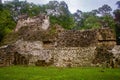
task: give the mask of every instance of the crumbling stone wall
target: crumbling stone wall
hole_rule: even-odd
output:
[[[54,65],[60,67],[76,67],[91,66],[96,66],[91,62],[94,60],[95,56],[95,48],[97,47],[83,47],[85,48],[81,47],[72,47],[66,48],[68,47],[64,48],[66,47],[62,48],[58,48],[55,50],[54,57]]]
[[[116,44],[116,39],[115,35],[114,30],[110,29],[98,29],[97,37],[98,43],[96,45],[96,51],[95,60],[94,58],[93,63],[99,66],[101,66],[102,63],[102,66],[113,67],[114,66],[113,61],[114,60],[113,57],[114,57],[112,52],[108,52],[113,49]]]
[[[58,34],[57,45],[57,46],[61,47],[65,46],[63,47],[83,47],[92,46],[96,44],[97,42],[97,38],[96,34],[97,36],[97,32],[93,30],[79,31],[81,30],[66,30],[62,31],[62,32]]]
[[[50,26],[48,29],[49,22],[49,18],[44,15],[39,15],[39,16],[31,18],[23,19],[19,20],[15,30],[15,34],[16,32],[18,36],[16,41],[10,44],[9,46],[0,48],[0,65],[19,65],[17,64],[26,65],[30,65],[45,66],[49,66],[51,65],[61,67],[70,67],[89,66],[103,66],[105,63],[105,66],[114,66],[113,62],[115,61],[116,56],[114,56],[113,52],[110,52],[116,44],[116,40],[114,32],[112,29],[105,29],[87,30],[83,31],[77,30],[65,30],[61,28],[57,25],[56,24],[55,29],[52,30],[53,26],[52,29]],[[52,31],[55,30],[53,35],[51,32]],[[13,47],[8,47],[11,46]]]
[[[21,19],[21,18],[18,20],[17,25],[15,29],[15,33],[16,32],[22,27],[27,26],[33,26],[34,28],[34,30],[40,29],[47,30],[50,24],[49,19],[49,17],[48,16],[43,14],[44,15],[41,15],[35,16],[31,18],[29,17],[25,19],[26,18]]]
[[[13,48],[11,46],[7,46],[7,49],[6,46],[4,46],[0,48],[0,66],[9,66],[13,64],[14,59],[14,55],[12,51]]]
[[[120,67],[120,46],[118,44],[117,46],[113,46],[115,47],[111,50],[109,52],[113,53],[113,65],[114,63],[113,67]]]
[[[96,47],[86,47],[82,48],[78,47],[68,47],[56,48],[52,47],[54,48],[42,47],[45,45],[42,42],[38,41],[31,42],[25,41],[18,41],[20,42],[16,42],[16,49],[18,49],[17,51],[23,55],[24,55],[28,56],[29,54],[29,65],[37,65],[41,66],[50,65],[61,67],[68,67],[83,66],[92,66],[92,62],[94,59],[95,55],[95,51]]]
[[[108,48],[108,49],[112,49],[116,44],[116,38],[115,33],[113,29],[98,29],[97,37],[98,43],[98,45],[96,46],[103,47],[101,46]]]
[[[0,48],[0,66],[4,66],[17,65],[27,65],[28,63],[28,59],[23,55],[17,52],[16,47],[11,45],[6,45],[8,46],[4,46]]]
[[[67,48],[69,47],[55,48],[44,48],[40,47],[43,46],[41,42],[38,41],[34,42],[23,41],[20,41],[16,42],[14,46],[16,50],[13,50],[13,52],[9,54],[14,54],[11,56],[10,57],[12,60],[7,61],[12,63],[8,64],[11,65],[29,65],[46,66],[51,66],[49,65],[60,67],[70,67],[87,66],[93,66],[92,62],[94,59],[95,52],[93,51],[95,51],[95,47],[86,47],[82,48],[78,47],[71,47]],[[5,52],[5,54],[8,54],[8,52]],[[9,47],[4,48],[6,49]],[[7,63],[7,62],[3,62],[6,63]]]
[[[44,50],[43,46],[43,42],[39,41],[33,41],[33,42],[20,40],[16,42],[14,46],[15,46],[18,53],[20,53],[20,54],[25,56],[26,58],[27,60],[28,58],[29,64],[27,65],[38,65],[42,66],[45,65],[45,64],[48,65],[46,64],[51,62],[50,61],[52,58],[52,54],[49,53],[49,50]],[[43,65],[40,64],[40,62],[44,64]]]
[[[83,31],[79,30],[65,30],[59,33],[58,32],[57,44],[59,47],[63,47],[61,46],[68,47],[80,47],[95,46],[99,46],[114,47],[112,46],[116,45],[116,39],[115,35],[114,30],[110,29],[97,29],[93,30],[87,30]]]
[[[14,55],[10,58],[14,59],[11,61],[8,62],[12,62],[8,65],[12,64],[16,65],[19,64],[24,65],[22,64],[28,65],[47,66],[54,65],[52,66],[65,67],[69,67],[88,66],[103,66],[101,65],[108,66],[112,66],[114,58],[113,53],[109,52],[115,45],[115,36],[110,36],[107,38],[102,36],[114,34],[109,32],[111,32],[112,31],[107,29],[105,30],[104,28],[103,32],[99,33],[100,32],[92,30],[84,31],[66,31],[62,30],[55,38],[57,38],[55,42],[52,44],[51,43],[49,39],[45,39],[45,41],[41,39],[40,41],[38,38],[38,41],[36,40],[31,41],[23,39],[19,40],[13,44],[11,45],[15,46],[11,49],[6,51],[12,51],[14,51],[9,54],[13,54]],[[112,43],[106,45],[106,42],[109,43],[107,42]],[[5,52],[5,54],[7,54],[10,52]],[[3,49],[7,49],[9,47],[5,48]],[[54,45],[52,46],[48,46],[50,45]],[[5,51],[7,50],[3,50]],[[103,33],[105,34],[102,34]],[[12,50],[13,49],[15,50]],[[5,64],[5,61],[4,62]]]

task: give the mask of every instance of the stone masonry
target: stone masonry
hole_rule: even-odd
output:
[[[15,33],[18,33],[19,39],[14,42],[10,44],[5,47],[1,47],[0,50],[0,66],[15,65],[21,64],[22,65],[28,65],[47,66],[67,67],[72,67],[91,66],[99,66],[99,67],[103,66],[110,67],[114,67],[115,63],[119,61],[116,60],[116,61],[113,60],[117,58],[116,57],[112,51],[114,51],[113,49],[116,44],[116,40],[114,32],[112,29],[105,29],[87,30],[83,31],[77,30],[64,30],[57,25],[55,26],[55,30],[54,34],[51,34],[51,28],[49,24],[46,23],[49,22],[49,19],[45,20],[46,19],[45,16],[46,15],[39,15],[40,17],[29,18],[27,20],[29,19],[31,21],[27,22],[23,19],[21,25],[19,21],[18,22],[17,27],[16,25]],[[40,23],[39,21],[44,21]],[[118,67],[120,64],[117,64]],[[43,18],[40,16],[42,16],[45,18]],[[38,20],[38,22],[35,21]]]

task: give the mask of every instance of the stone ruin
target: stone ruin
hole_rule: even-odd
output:
[[[48,66],[67,67],[82,67],[87,66],[87,67],[91,66],[106,67],[120,67],[120,57],[119,46],[116,45],[116,38],[113,30],[111,29],[103,29],[87,30],[83,31],[79,30],[65,30],[58,25],[53,25],[55,26],[50,27],[49,22],[49,18],[45,15],[40,15],[36,17],[19,20],[15,30],[14,34],[18,34],[18,39],[8,45],[0,47],[0,66],[20,65],[29,65],[44,66]]]
[[[50,24],[49,20],[49,16],[43,14],[41,15],[35,16],[31,18],[26,15],[23,15],[19,16],[19,19],[15,29],[15,33],[16,32],[21,28],[25,26],[34,26],[34,29],[40,29],[47,30]]]

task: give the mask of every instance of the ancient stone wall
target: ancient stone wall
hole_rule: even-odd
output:
[[[46,64],[47,65],[52,65],[60,67],[68,67],[83,66],[92,66],[92,62],[94,59],[95,55],[95,51],[96,47],[86,47],[82,48],[78,47],[70,47],[54,48],[47,48],[49,47],[45,48],[43,47],[43,43],[38,41],[34,42],[22,41],[20,41],[16,43],[16,46],[18,53],[22,53],[21,54],[26,56],[26,58],[29,54],[28,60],[29,58],[29,65],[33,65],[38,64],[36,65],[42,66]]]
[[[120,46],[119,45],[115,45],[117,46],[113,46],[115,47],[111,50],[109,52],[113,53],[113,59],[114,67],[120,67]]]
[[[57,44],[58,47],[64,47],[62,46],[67,47],[81,47],[96,46],[101,46],[105,45],[103,46],[114,47],[112,46],[116,45],[116,39],[115,35],[114,30],[110,29],[97,29],[93,30],[87,30],[83,31],[79,30],[63,30],[62,32],[58,33]]]
[[[4,46],[0,48],[0,66],[9,66],[13,64],[14,58],[14,53],[13,46]]]
[[[35,28],[32,29],[36,30],[40,29],[47,30],[50,24],[49,19],[50,18],[46,15],[37,15],[39,16],[35,16],[31,18],[29,17],[25,19],[26,18],[20,19],[18,20],[17,25],[15,29],[15,33],[16,32],[22,27],[28,26],[31,27],[31,26]]]
[[[97,32],[93,30],[79,31],[81,30],[66,30],[62,31],[62,32],[58,34],[57,45],[60,47],[64,46],[65,47],[83,47],[92,46],[96,44],[97,42],[97,35],[96,37],[97,33]]]
[[[1,51],[1,57],[4,56],[5,60],[1,61],[6,64],[3,65],[5,65],[9,62],[9,65],[13,64],[15,65],[20,64],[24,65],[29,65],[46,66],[51,65],[61,67],[69,67],[88,66],[101,66],[105,64],[107,64],[104,66],[108,66],[112,65],[111,60],[113,60],[113,54],[108,51],[109,50],[115,46],[115,36],[114,36],[112,31],[107,29],[105,31],[105,28],[102,32],[102,30],[97,31],[93,30],[83,31],[65,31],[63,30],[59,33],[58,33],[56,41],[52,44],[49,41],[49,39],[46,39],[46,41],[42,40],[38,40],[28,41],[30,40],[25,41],[24,39],[19,40],[13,44],[11,44],[15,47],[11,48],[7,47],[1,49],[4,49],[4,52]],[[10,54],[10,59],[8,60],[8,55],[6,54]],[[8,52],[6,52],[6,49],[9,49]],[[108,43],[107,45],[105,44]],[[9,52],[12,51],[14,52]],[[4,53],[5,55],[2,54]],[[8,61],[6,61],[7,59]],[[109,35],[111,36],[108,36]],[[15,50],[12,50],[13,49]]]
[[[22,65],[29,65],[46,66],[51,66],[49,65],[60,67],[70,67],[87,66],[93,66],[92,62],[93,62],[95,55],[94,57],[95,53],[95,47],[86,47],[82,48],[78,47],[71,47],[53,48],[50,49],[46,48],[42,48],[42,43],[38,41],[34,42],[22,41],[18,41],[20,42],[15,43],[14,48],[15,46],[15,51],[14,49],[12,53],[7,52],[4,52],[5,55],[4,56],[8,54],[9,53],[9,55],[13,55],[9,57],[11,58],[6,62],[7,61],[2,62],[5,63],[4,65],[6,65],[6,63],[10,62],[12,62],[8,64],[11,65],[19,65],[17,64]],[[4,48],[6,49],[9,47]],[[10,56],[5,56],[8,57]],[[3,58],[6,59],[8,58]],[[10,60],[11,59],[13,60]]]
[[[60,67],[76,67],[91,66],[96,66],[92,63],[95,57],[95,48],[97,47],[86,47],[82,48],[78,47],[70,47],[68,48],[58,48],[55,50],[54,57],[54,65]]]
[[[15,30],[15,34],[17,33],[18,36],[16,40],[5,47],[1,47],[0,50],[0,66],[19,65],[31,65],[44,66],[48,66],[53,65],[51,66],[66,67],[70,67],[89,66],[113,66],[114,68],[114,56],[116,60],[116,57],[113,52],[110,52],[110,50],[112,50],[116,44],[116,40],[114,32],[112,29],[103,29],[87,30],[83,31],[79,30],[65,30],[59,26],[57,25],[55,25],[55,29],[51,29],[54,27],[49,27],[49,18],[45,15],[41,15],[31,18],[21,19],[19,20]]]
[[[97,37],[98,43],[97,42],[98,45],[96,46],[102,47],[103,46],[108,48],[111,49],[116,45],[116,38],[114,30],[110,29],[98,29]]]

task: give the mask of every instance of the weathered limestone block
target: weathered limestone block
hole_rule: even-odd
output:
[[[114,53],[113,54],[113,61],[112,59],[114,66],[115,67],[119,67],[120,69],[120,46],[115,46],[110,52]]]
[[[103,42],[98,42],[96,46],[98,47],[102,47],[100,48],[105,47],[109,50],[111,50],[116,44],[116,42],[114,41],[101,41]]]
[[[101,46],[103,47],[98,47],[96,48],[95,57],[93,61],[94,64],[99,67],[108,67],[112,66],[111,59],[113,59],[113,54],[110,52],[109,52],[107,47]]]
[[[113,29],[108,29],[104,28],[106,29],[98,29],[98,35],[97,33],[98,36],[97,37],[99,41],[115,41],[116,40],[115,33]]]
[[[25,26],[33,26],[34,27],[34,31],[36,29],[37,30],[37,29],[43,29],[43,30],[47,30],[49,28],[50,22],[49,22],[49,17],[47,15],[42,15],[42,14],[41,15],[35,16],[31,18],[29,17],[27,19],[20,19],[20,20],[19,19],[16,28],[15,28],[15,32],[17,32],[21,28]],[[35,28],[36,27],[36,28]]]
[[[36,49],[40,50],[38,49],[43,49],[42,46],[43,45],[41,41],[32,41],[34,42],[27,41],[19,40],[13,45],[17,47],[15,48],[22,54],[22,51],[25,52],[23,51],[30,52],[33,50],[38,50]],[[21,51],[19,51],[19,50],[20,50]],[[27,53],[26,52],[26,54],[27,54]],[[36,54],[37,54],[37,53],[36,52]]]
[[[86,66],[92,66],[92,62],[94,59],[95,51],[95,47],[83,47],[85,48],[81,47],[83,48],[75,47],[71,47],[67,48],[58,48],[55,50],[54,59],[54,65],[60,67],[71,67]]]
[[[97,38],[98,41],[97,46],[99,47],[103,47],[101,46],[106,47],[109,49],[112,49],[116,44],[116,38],[114,30],[110,29],[98,29]]]
[[[92,61],[94,60],[95,50],[96,47],[81,47],[83,48],[77,47],[71,47],[55,48],[47,49],[46,47],[46,49],[42,47],[42,42],[39,41],[31,42],[19,40],[20,41],[17,41],[14,45],[14,46],[16,50],[12,53],[14,53],[13,59],[14,58],[13,64],[15,65],[19,64],[24,65],[32,65],[43,66],[47,66],[51,65],[61,67],[70,67],[87,66],[92,66]]]
[[[43,47],[43,43],[40,41],[34,41],[32,42],[20,40],[15,43],[15,44],[17,52],[20,53],[20,54],[25,56],[29,61],[29,65],[33,65],[37,64],[38,66],[38,62],[43,61],[46,63],[49,63],[52,57],[49,50],[44,50]],[[42,66],[41,64],[40,66]]]
[[[13,54],[14,50],[13,46],[11,46],[5,45],[7,46],[0,47],[0,66],[8,66],[13,65],[14,59],[14,52]]]
[[[63,32],[59,33],[57,41],[57,45],[60,47],[64,46],[65,47],[81,47],[94,46],[95,45],[97,41],[97,38],[96,33],[97,35],[96,31],[92,30],[87,30],[89,31],[85,30],[87,31],[73,30],[64,30],[66,31],[61,31]]]

